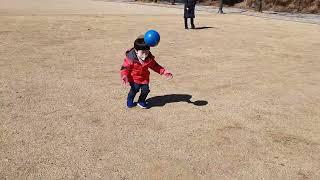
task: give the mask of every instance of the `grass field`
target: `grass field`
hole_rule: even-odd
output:
[[[184,30],[181,9],[121,3],[84,0],[47,0],[30,2],[26,0],[0,0],[0,179],[291,179],[320,179],[320,25],[267,19],[236,14],[215,15],[203,11],[197,12],[196,27],[211,27],[197,30]],[[126,108],[125,101],[129,89],[121,85],[119,71],[124,58],[124,52],[133,46],[133,40],[150,28],[160,31],[161,41],[158,47],[151,49],[157,61],[173,73],[174,77],[170,82],[155,73],[151,73],[150,96],[157,105],[147,110]],[[187,103],[188,99],[203,103]]]

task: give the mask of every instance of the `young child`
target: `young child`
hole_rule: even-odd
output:
[[[141,88],[141,92],[138,101],[138,106],[144,109],[148,108],[146,101],[149,91],[150,93],[149,86],[149,77],[150,75],[149,68],[158,73],[167,77],[168,78],[172,78],[173,76],[171,73],[161,66],[155,61],[155,57],[151,54],[150,49],[150,45],[149,47],[146,43],[145,44],[143,34],[136,39],[134,43],[134,47],[126,52],[126,57],[122,65],[120,73],[122,82],[126,85],[130,85],[131,87],[127,99],[127,108],[131,108],[135,106],[134,100],[135,96]]]

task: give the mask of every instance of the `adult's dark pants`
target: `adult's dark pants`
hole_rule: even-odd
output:
[[[194,22],[194,18],[190,18],[191,29],[192,27],[194,30],[195,27]],[[188,29],[188,18],[184,18],[184,20],[185,28]]]

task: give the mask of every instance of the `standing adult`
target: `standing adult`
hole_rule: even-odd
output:
[[[224,0],[219,0],[219,7],[218,14],[224,14],[223,10],[223,6]]]
[[[191,28],[194,29],[195,29],[194,21],[195,15],[195,10],[196,0],[184,0],[184,17],[185,29],[188,29],[188,18],[190,18]]]

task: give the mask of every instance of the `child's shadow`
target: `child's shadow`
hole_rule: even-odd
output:
[[[206,101],[200,100],[192,102],[191,100],[192,96],[187,94],[172,94],[168,95],[158,96],[152,97],[147,100],[149,108],[156,107],[161,107],[167,104],[167,103],[184,102],[190,103],[196,106],[203,106],[208,104],[208,102]]]

